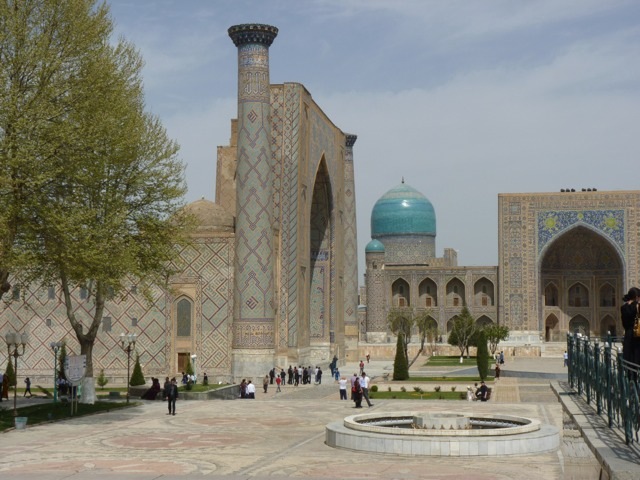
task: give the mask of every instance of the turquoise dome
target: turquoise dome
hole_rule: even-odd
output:
[[[432,204],[425,196],[404,182],[385,193],[375,204],[371,216],[371,237],[375,238],[387,236],[414,235],[423,235],[436,236],[436,220],[435,211]]]
[[[372,240],[367,244],[365,249],[365,253],[372,253],[385,252],[385,248],[383,244],[379,241],[374,239],[375,240]]]

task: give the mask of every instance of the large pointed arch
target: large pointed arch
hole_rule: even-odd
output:
[[[611,292],[621,291],[624,280],[624,261],[617,245],[602,232],[589,225],[578,223],[557,236],[543,248],[538,260],[541,315],[540,322],[544,322],[545,338],[561,339],[567,331],[573,332],[576,328],[598,332],[599,320],[606,313],[612,312],[611,301]],[[601,305],[601,294],[599,286],[607,283],[611,285],[611,290],[605,289],[608,298],[606,306]],[[546,322],[552,314],[559,322],[558,330]],[[546,297],[557,295],[557,302]]]
[[[309,345],[315,341],[323,343],[329,341],[332,322],[331,298],[332,294],[331,273],[334,260],[332,239],[334,235],[334,211],[332,186],[326,160],[323,156],[318,166],[313,187],[311,206],[309,217],[310,270],[309,281],[309,323],[308,327]]]

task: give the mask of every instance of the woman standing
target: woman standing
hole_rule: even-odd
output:
[[[640,296],[640,289],[633,286],[623,298],[624,303],[621,307],[621,319],[625,331],[623,343],[623,359],[636,364],[640,364],[640,337],[635,337],[633,330],[636,316],[638,312]]]
[[[353,399],[355,403],[355,408],[362,408],[361,404],[362,400],[362,389],[360,383],[360,379],[356,377],[352,391],[353,395]]]

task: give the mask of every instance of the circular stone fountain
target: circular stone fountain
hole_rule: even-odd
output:
[[[345,418],[343,422],[335,422],[326,426],[326,444],[333,447],[366,452],[401,455],[450,456],[479,456],[532,454],[552,451],[559,448],[559,429],[550,425],[543,425],[539,421],[515,416],[489,414],[473,414],[467,415],[447,412],[439,413],[408,412],[386,413],[378,413],[354,415]]]

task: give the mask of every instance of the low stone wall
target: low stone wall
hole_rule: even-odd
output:
[[[240,394],[240,385],[234,384],[204,392],[198,392],[188,391],[180,392],[180,398],[184,400],[199,400],[203,401],[208,400],[233,400],[239,398]]]

